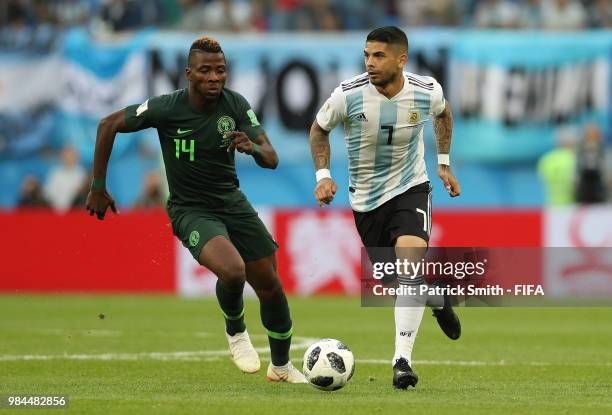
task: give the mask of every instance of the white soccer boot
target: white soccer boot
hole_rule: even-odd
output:
[[[247,331],[245,330],[244,332],[235,334],[236,335],[231,336],[226,333],[226,337],[228,341],[230,353],[235,364],[240,370],[246,373],[255,373],[259,371],[261,366],[259,357],[251,342]]]
[[[267,371],[267,380],[275,382],[285,382],[295,384],[308,383],[304,375],[297,369],[292,365],[291,360],[288,363],[282,366],[274,366],[271,362],[269,365]]]

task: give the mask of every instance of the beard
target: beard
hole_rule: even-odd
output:
[[[370,76],[370,82],[374,85],[378,87],[383,87],[383,88],[389,84],[395,81],[397,77],[397,73],[393,73],[387,76],[388,77],[382,78],[379,73],[379,77],[375,82]]]

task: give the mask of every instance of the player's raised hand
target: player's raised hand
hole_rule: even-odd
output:
[[[329,178],[324,178],[319,180],[314,191],[314,195],[320,207],[322,207],[331,203],[337,190],[337,186],[333,179]]]
[[[441,180],[443,181],[445,189],[448,191],[451,197],[456,197],[460,195],[461,191],[459,181],[455,177],[451,171],[450,166],[440,164],[438,167],[438,174]]]
[[[86,204],[86,208],[91,217],[96,213],[98,220],[103,220],[107,210],[110,206],[111,211],[116,214],[118,213],[114,200],[110,194],[106,189],[91,189],[87,197]]]
[[[238,152],[247,154],[252,155],[254,151],[253,142],[249,138],[244,132],[236,131],[233,131],[224,133],[224,138],[230,138],[232,141],[228,147],[227,151],[230,152],[236,149]]]

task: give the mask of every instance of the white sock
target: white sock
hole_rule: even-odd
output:
[[[414,344],[422,318],[424,312],[427,295],[397,295],[394,311],[395,317],[395,352],[392,363],[393,365],[399,359],[404,357],[410,365],[412,361],[412,352]],[[414,286],[418,291],[418,285]]]

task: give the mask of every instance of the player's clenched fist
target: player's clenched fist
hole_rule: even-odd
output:
[[[438,174],[440,178],[443,182],[446,189],[451,197],[455,197],[460,195],[461,191],[459,182],[451,171],[449,166],[443,165],[439,165],[438,170]]]
[[[91,189],[87,197],[86,204],[86,209],[92,217],[95,213],[98,219],[103,220],[107,210],[109,207],[113,213],[117,214],[117,210],[114,199],[111,196],[106,189]]]
[[[321,207],[327,205],[331,203],[337,190],[337,186],[333,179],[329,178],[324,178],[319,180],[314,191],[314,195],[318,203]]]
[[[249,138],[244,132],[236,131],[232,131],[224,134],[224,138],[230,138],[232,141],[228,147],[228,153],[235,149],[239,152],[251,155],[253,154],[254,150],[253,142]]]

